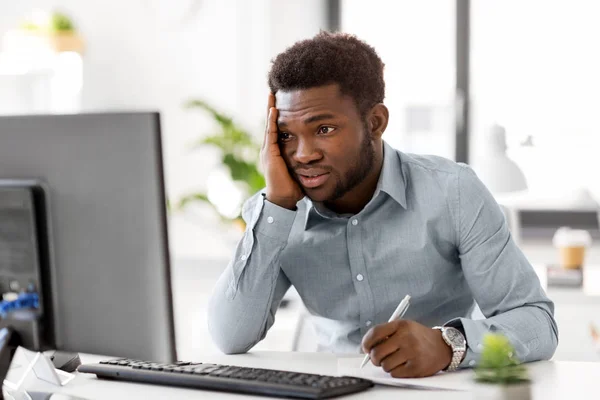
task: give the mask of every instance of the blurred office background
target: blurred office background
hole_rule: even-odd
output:
[[[596,241],[585,255],[589,274],[582,289],[548,289],[556,304],[562,340],[556,358],[568,360],[599,360],[589,334],[589,325],[600,320],[600,273],[594,275],[593,264],[600,264],[598,213],[600,198],[600,118],[600,58],[595,50],[600,32],[600,3],[594,0],[506,0],[501,2],[481,0],[104,0],[25,0],[0,3],[0,114],[63,113],[116,110],[157,110],[161,112],[168,197],[173,206],[185,194],[207,191],[212,205],[198,200],[181,209],[172,208],[169,218],[179,347],[186,359],[212,348],[205,326],[204,307],[213,283],[227,263],[242,230],[227,218],[235,216],[245,195],[239,185],[225,180],[228,173],[216,148],[207,145],[192,149],[192,144],[220,129],[208,112],[184,107],[191,99],[200,99],[233,119],[259,142],[263,131],[267,90],[266,77],[272,57],[299,39],[311,37],[322,29],[354,33],[375,47],[386,65],[386,101],[392,117],[384,139],[403,151],[439,155],[471,164],[497,197],[525,254],[542,273],[547,264],[557,263],[557,251],[552,244],[552,234],[563,225],[587,230]],[[20,35],[24,18],[44,19],[43,12],[61,11],[71,19],[83,47],[60,52],[31,46]],[[291,349],[302,322],[300,301],[291,294],[261,349]],[[296,342],[311,348],[309,340]]]

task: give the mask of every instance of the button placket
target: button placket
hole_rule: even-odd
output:
[[[363,222],[360,218],[352,217],[347,223],[346,238],[347,236],[347,249],[349,257],[350,271],[353,277],[355,289],[358,297],[359,307],[359,313],[360,329],[364,335],[372,324],[372,319],[374,315],[374,304],[373,295],[368,283],[368,278],[366,274],[366,268],[362,251],[362,239],[361,234]]]

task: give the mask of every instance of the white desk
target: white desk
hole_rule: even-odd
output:
[[[58,391],[87,399],[176,399],[180,400],[205,398],[216,399],[239,399],[243,398],[266,399],[265,397],[247,396],[232,393],[212,392],[133,383],[98,380],[95,375],[77,374],[77,377],[63,388],[58,388],[38,382],[27,382],[27,389],[34,390]],[[531,375],[534,379],[533,399],[598,399],[600,395],[600,363],[570,362],[542,362],[529,365]],[[263,352],[259,351],[241,355],[221,355],[215,354],[208,356],[202,361],[234,365],[291,370],[303,372],[335,375],[337,370],[337,360],[339,356],[327,353],[309,353]],[[463,392],[428,390],[426,391],[377,386],[364,392],[342,398],[355,399],[368,399],[372,400],[397,398],[402,400],[425,399],[463,400],[472,398],[471,392]],[[81,354],[83,363],[97,362],[104,357]]]
[[[497,194],[494,196],[496,200],[507,212],[507,218],[513,239],[517,244],[521,244],[521,230],[522,230],[520,213],[524,211],[539,211],[554,212],[558,211],[597,212],[599,225],[600,223],[600,206],[596,200],[592,197],[588,190],[580,190],[570,196],[564,193],[557,195],[551,196],[547,193],[543,194],[536,194],[535,192],[525,191],[513,193]]]

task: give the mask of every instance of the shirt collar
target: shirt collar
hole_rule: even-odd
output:
[[[392,148],[388,143],[384,141],[384,162],[375,194],[381,191],[385,192],[404,208],[407,209],[406,190],[406,182],[401,161],[401,153]]]
[[[400,154],[388,144],[384,140],[384,159],[382,169],[375,192],[373,197],[375,198],[380,192],[384,192],[404,208],[407,209],[406,194],[406,184],[404,175],[401,164]],[[344,218],[348,215],[338,215],[327,209],[321,204],[312,202],[308,197],[305,197],[306,208],[305,223],[305,230],[308,230],[313,223],[320,219],[339,218]]]

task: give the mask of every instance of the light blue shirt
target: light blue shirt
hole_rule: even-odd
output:
[[[547,298],[532,267],[511,237],[503,213],[487,189],[468,166],[439,157],[411,155],[396,151],[384,142],[384,161],[377,188],[371,201],[357,215],[338,215],[306,198],[299,202],[295,212],[268,202],[260,192],[245,203],[243,214],[248,226],[231,262],[217,283],[209,304],[209,330],[217,346],[226,353],[246,352],[263,338],[273,322],[278,305],[290,285],[294,286],[312,316],[320,350],[339,352],[360,352],[361,340],[370,327],[386,322],[405,294],[411,295],[411,305],[404,317],[431,327],[444,324],[461,327],[465,332],[468,345],[467,353],[461,367],[476,365],[484,333],[492,331],[505,334],[516,348],[516,356],[523,362],[551,358],[557,346],[558,332],[553,315],[553,303]],[[486,319],[474,320],[469,317],[477,303]]]

